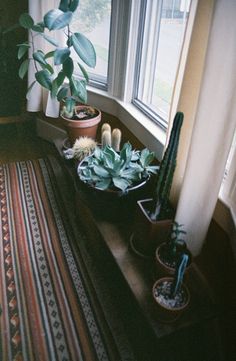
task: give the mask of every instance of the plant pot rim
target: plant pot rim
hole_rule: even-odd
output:
[[[173,223],[173,219],[169,218],[155,221],[152,220],[147,213],[146,209],[144,208],[143,203],[149,202],[153,200],[153,198],[148,198],[146,199],[138,200],[137,203],[140,208],[142,211],[144,215],[148,220],[150,223],[155,224],[158,222],[159,223],[164,225],[165,224],[169,224],[170,222]]]
[[[77,108],[89,108],[91,107],[97,111],[97,115],[96,113],[93,117],[86,119],[80,119],[82,120],[77,119],[73,119],[65,117],[64,115],[60,115],[62,119],[63,119],[69,123],[74,124],[80,124],[80,127],[84,127],[81,125],[86,122],[93,123],[93,125],[95,125],[99,123],[101,118],[101,111],[97,108],[92,106],[86,105],[78,105],[74,107]],[[87,127],[87,126],[88,125],[84,126]]]
[[[150,178],[150,174],[146,179],[141,180],[140,183],[137,184],[133,186],[127,188],[125,192],[121,191],[123,190],[115,189],[110,189],[110,188],[103,190],[96,187],[82,180],[81,180],[79,172],[79,168],[80,169],[82,164],[89,158],[93,156],[93,154],[91,154],[83,159],[78,165],[77,170],[77,174],[81,182],[91,189],[94,189],[99,192],[108,192],[112,194],[117,194],[115,195],[121,196],[126,194],[130,192],[140,188],[145,185]]]
[[[157,261],[165,268],[169,271],[172,272],[176,271],[175,270],[174,268],[169,266],[164,262],[163,261],[160,256],[159,253],[160,249],[166,245],[166,242],[164,242],[160,244],[156,249],[155,253],[155,257],[156,261]],[[188,265],[187,265],[186,269],[187,271],[190,266],[192,262],[192,256],[191,252],[187,249],[187,252],[190,257],[188,261]]]
[[[187,300],[184,305],[183,305],[179,307],[174,308],[170,308],[158,302],[158,301],[156,298],[154,293],[156,286],[162,282],[167,281],[172,281],[175,279],[172,277],[163,277],[159,279],[154,283],[152,290],[152,294],[154,299],[160,307],[165,308],[163,309],[167,310],[171,312],[174,312],[183,310],[189,305],[190,301],[190,293],[188,287],[183,283],[182,282],[182,287],[184,290],[186,294]]]

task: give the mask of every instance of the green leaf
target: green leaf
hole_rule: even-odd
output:
[[[113,177],[112,179],[115,186],[116,187],[122,190],[123,191],[124,191],[130,186],[130,182],[128,180],[118,177]]]
[[[52,83],[49,71],[45,69],[40,71],[39,71],[35,73],[35,77],[39,84],[43,87],[49,90],[51,90]]]
[[[85,85],[84,81],[79,80],[75,80],[76,86],[76,88],[78,91],[77,95],[83,103],[87,103],[87,96],[86,83]]]
[[[73,13],[71,11],[65,12],[64,12],[59,9],[54,9],[45,14],[44,19],[45,26],[50,30],[62,29],[63,28],[69,24],[72,18]]]
[[[36,82],[36,81],[37,80],[33,81],[30,85],[27,90],[26,97],[28,99],[29,94]]]
[[[107,178],[102,180],[98,182],[97,181],[95,187],[98,189],[104,190],[108,189],[111,183],[111,179],[109,178]]]
[[[66,97],[65,104],[66,108],[68,112],[72,112],[75,106],[76,101],[72,97],[68,97],[67,99]]]
[[[44,31],[44,29],[45,27],[43,22],[39,22],[41,23],[38,23],[32,26],[32,30],[39,33],[43,33]]]
[[[54,55],[54,64],[57,65],[63,64],[68,58],[70,55],[70,48],[69,50],[66,46],[66,48],[59,48],[55,50]]]
[[[79,33],[74,33],[71,38],[73,46],[76,52],[83,61],[83,62],[89,66],[94,68],[96,64],[96,53],[93,45],[88,38],[86,38],[83,34]]]
[[[43,34],[44,39],[50,43],[51,44],[57,47],[59,46],[58,42],[52,38],[47,35]]]
[[[40,64],[42,68],[42,69],[46,69],[52,74],[54,74],[54,70],[50,64],[46,63],[47,64]]]
[[[85,68],[79,63],[78,64],[83,75],[87,83],[89,82],[89,77],[87,72]]]
[[[21,59],[27,52],[30,47],[30,45],[26,43],[24,44],[17,45],[19,46],[18,53],[18,59]]]
[[[103,178],[107,178],[111,176],[110,175],[108,171],[102,167],[98,166],[95,165],[93,168],[94,171],[96,175],[97,175]]]
[[[51,97],[54,98],[56,97],[58,90],[58,88],[57,79],[54,79],[52,83],[51,92]]]
[[[53,51],[46,53],[44,57],[46,59],[54,56],[54,51]]]
[[[19,76],[22,80],[26,74],[28,70],[29,63],[29,59],[25,59],[27,60],[24,60],[19,69]]]
[[[67,75],[68,79],[70,79],[73,73],[74,69],[74,67],[73,60],[69,57],[63,64],[63,71],[66,77]]]
[[[154,153],[149,151],[147,148],[146,148],[141,151],[140,160],[141,165],[144,167],[148,166],[154,159]]]
[[[61,71],[61,73],[60,71],[56,79],[57,80],[57,84],[59,88],[63,83],[65,78],[65,74]]]
[[[26,29],[31,29],[33,27],[34,23],[34,22],[31,16],[27,13],[23,13],[23,15],[22,13],[19,19],[19,22],[22,27]]]
[[[59,91],[57,95],[57,100],[60,101],[66,97],[68,92],[68,87],[62,87]]]
[[[72,0],[69,7],[69,10],[73,12],[76,10],[79,4],[79,0]]]
[[[61,0],[59,5],[59,9],[64,12],[67,12],[69,9],[69,1],[67,0]]]
[[[47,63],[44,57],[44,53],[40,50],[39,50],[33,53],[33,59],[40,63],[41,64],[47,65]]]

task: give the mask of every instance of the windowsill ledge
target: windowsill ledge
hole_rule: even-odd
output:
[[[166,139],[166,134],[164,130],[159,127],[144,114],[133,105],[120,100],[114,97],[108,95],[106,91],[101,90],[90,87],[88,87],[88,101],[91,105],[95,106],[104,111],[117,117],[143,144],[151,150],[154,151],[158,160],[161,160],[164,147]]]

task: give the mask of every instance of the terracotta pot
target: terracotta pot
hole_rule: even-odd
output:
[[[174,279],[175,278],[169,277],[163,277],[158,280],[154,283],[152,291],[153,297],[156,302],[157,308],[157,315],[158,319],[162,322],[167,323],[175,322],[188,307],[190,302],[190,294],[188,289],[186,285],[182,283],[181,289],[183,293],[185,298],[185,302],[180,306],[173,308],[169,307],[158,300],[156,296],[156,291],[157,287],[165,282],[169,282],[172,283]]]
[[[135,217],[134,224],[133,228],[134,230],[131,236],[130,241],[132,249],[139,255],[145,257],[152,258],[154,259],[155,255],[155,251],[158,245],[166,241],[170,233],[173,221],[172,219],[169,219],[157,221],[152,221],[149,216],[147,212],[148,207],[151,203],[152,199],[139,200],[137,203],[138,207],[137,206]]]
[[[156,276],[160,277],[161,276],[173,276],[175,272],[175,268],[170,266],[166,264],[162,258],[160,256],[160,250],[167,244],[165,243],[164,243],[157,247],[155,254],[156,274]],[[191,254],[189,250],[186,250],[187,254],[189,255],[189,259],[187,267],[185,273],[187,273],[191,265],[192,258]]]
[[[82,136],[87,136],[91,138],[96,139],[96,135],[98,126],[101,120],[101,113],[99,109],[93,108],[96,110],[97,114],[96,116],[90,119],[84,120],[75,120],[69,119],[63,116],[60,116],[63,118],[65,126],[66,127],[71,146],[73,145],[76,139]],[[89,106],[84,105],[75,106],[77,110],[84,108],[89,107]]]

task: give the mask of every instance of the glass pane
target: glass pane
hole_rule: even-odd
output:
[[[144,41],[142,46],[141,65],[141,71],[138,89],[138,98],[153,111],[165,120],[167,120],[170,108],[170,104],[175,80],[179,61],[189,12],[190,0],[163,0],[162,5],[156,5],[159,2],[147,1],[146,15],[144,29]]]
[[[71,24],[71,30],[74,32],[80,32],[84,34],[93,44],[95,48],[97,56],[97,60],[96,67],[92,69],[85,66],[90,75],[91,80],[94,78],[106,83],[107,82],[108,64],[109,45],[110,33],[111,5],[111,0],[80,0],[79,6],[74,15],[73,21]]]

